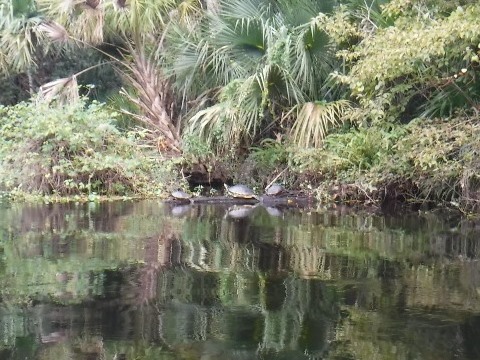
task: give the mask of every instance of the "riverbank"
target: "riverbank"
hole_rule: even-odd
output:
[[[239,153],[200,152],[194,148],[186,149],[182,154],[174,156],[159,152],[153,145],[152,134],[145,130],[120,131],[115,126],[116,115],[97,103],[72,105],[61,110],[44,105],[40,106],[29,103],[1,109],[3,126],[0,130],[0,183],[1,196],[18,201],[53,202],[80,202],[153,198],[167,199],[173,190],[180,188],[198,196],[217,196],[223,194],[223,183],[242,183],[252,187],[256,194],[262,194],[266,186],[274,181],[281,183],[290,191],[323,203],[363,204],[381,206],[387,203],[425,203],[458,208],[462,212],[477,212],[480,199],[480,180],[478,175],[480,168],[480,127],[477,114],[460,114],[453,118],[417,119],[407,124],[385,124],[366,126],[350,126],[329,134],[319,147],[298,148],[286,139],[264,141],[257,147],[251,147]],[[23,119],[31,119],[40,114],[41,119],[28,123]]]
[[[277,143],[269,143],[261,149],[254,149],[237,169],[239,182],[255,183],[261,189],[278,175],[280,180],[292,190],[308,193],[322,203],[346,203],[352,205],[362,204],[380,206],[389,206],[394,203],[434,206],[443,206],[455,208],[465,213],[477,213],[480,200],[480,180],[478,175],[480,167],[480,126],[477,114],[460,114],[453,118],[440,118],[431,120],[417,119],[405,124],[376,125],[368,127],[354,127],[328,135],[319,148],[302,149],[291,147]],[[251,179],[262,179],[255,182]]]

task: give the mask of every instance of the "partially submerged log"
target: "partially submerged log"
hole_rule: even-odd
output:
[[[254,205],[258,203],[270,207],[300,207],[300,208],[312,206],[316,202],[315,198],[309,196],[301,195],[296,196],[292,195],[284,196],[281,197],[264,195],[260,197],[260,201],[256,199],[249,199],[235,198],[224,196],[200,197],[196,197],[186,200],[169,199],[167,202],[177,204],[193,203],[194,204],[214,204],[237,205]]]

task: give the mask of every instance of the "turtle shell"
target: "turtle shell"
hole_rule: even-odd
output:
[[[181,190],[175,190],[177,191],[173,191],[171,194],[172,197],[179,200],[186,200],[191,198],[191,195]]]
[[[267,195],[274,196],[276,196],[282,194],[285,190],[285,188],[280,184],[275,183],[271,185],[265,190],[265,191]]]
[[[247,199],[256,198],[256,196],[253,191],[252,189],[247,186],[242,184],[238,184],[230,187],[225,184],[225,187],[227,191],[232,197],[239,198],[243,198]]]

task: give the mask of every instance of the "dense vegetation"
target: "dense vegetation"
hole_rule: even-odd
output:
[[[145,130],[119,131],[115,124],[116,113],[105,110],[104,106],[94,102],[86,106],[82,100],[64,107],[52,107],[45,103],[33,104],[21,103],[15,106],[0,108],[3,125],[0,129],[0,136],[3,140],[0,144],[0,156],[2,160],[0,176],[4,185],[14,194],[19,195],[25,191],[30,194],[77,195],[85,195],[91,200],[103,195],[151,196],[161,194],[165,187],[162,183],[168,179],[168,173],[158,159],[150,154],[144,140]]]
[[[95,178],[95,193],[143,194],[149,181],[167,185],[170,180],[140,159],[149,158],[158,164],[168,157],[170,163],[181,164],[182,170],[200,162],[210,175],[217,169],[238,181],[247,181],[260,188],[286,169],[280,179],[293,187],[318,189],[320,198],[351,200],[430,200],[447,202],[465,209],[475,208],[479,199],[478,122],[480,31],[477,21],[480,14],[480,5],[474,0],[437,1],[429,0],[346,0],[342,1],[286,0],[212,0],[208,1],[88,0],[80,4],[58,0],[18,1],[0,0],[0,70],[3,75],[0,103],[7,105],[0,116],[1,186],[5,190],[20,189],[65,195],[77,193],[80,186]],[[83,150],[45,152],[38,156],[39,137],[46,120],[55,117],[57,128],[72,129],[50,134],[61,143],[75,144],[79,133],[99,139],[98,129],[115,126],[115,137],[131,139],[132,129],[143,134],[142,140],[130,143],[133,148],[118,155],[119,140],[111,150],[86,138]],[[106,102],[96,124],[72,120],[63,104],[76,101],[86,95],[90,100],[74,107],[79,119],[90,119],[88,102],[95,98]],[[41,162],[48,158],[71,169],[56,176],[55,182],[38,180],[47,175]],[[44,102],[38,117],[28,117],[26,110]],[[70,152],[82,153],[89,148],[95,154],[75,161]],[[20,172],[12,166],[12,159],[29,159]],[[112,159],[124,173],[107,166],[112,152],[123,160]],[[140,185],[134,184],[132,174],[138,165],[142,170]],[[31,96],[31,105],[12,105]],[[146,151],[155,147],[159,153],[154,160]],[[98,169],[95,161],[108,167]]]

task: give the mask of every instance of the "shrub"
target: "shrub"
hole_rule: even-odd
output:
[[[450,119],[436,119],[428,121],[417,120],[408,125],[408,135],[396,145],[395,156],[390,163],[397,167],[384,166],[385,172],[390,168],[397,172],[398,164],[404,164],[405,171],[400,175],[410,178],[418,187],[423,197],[457,203],[464,208],[477,208],[480,201],[480,188],[477,175],[480,168],[480,162],[477,155],[480,151],[480,125],[476,117],[460,115]]]
[[[88,105],[83,101],[62,108],[40,103],[21,103],[12,107],[0,107],[0,187],[8,191],[17,190],[45,195],[54,194],[62,196],[87,194],[110,195],[142,195],[151,194],[160,190],[159,177],[167,175],[158,171],[160,165],[159,160],[148,154],[148,149],[142,141],[143,131],[121,132],[113,125],[117,114],[108,110],[104,105],[94,102]]]
[[[395,25],[379,29],[371,35],[367,36],[351,50],[339,53],[350,67],[346,75],[336,74],[336,78],[349,86],[353,96],[358,100],[360,106],[352,118],[364,121],[397,121],[400,114],[405,122],[421,115],[432,116],[451,116],[456,109],[469,108],[479,101],[480,93],[480,86],[478,82],[478,62],[480,35],[478,20],[480,13],[480,7],[477,2],[467,1],[464,7],[456,6],[454,11],[442,1],[435,7],[421,6],[421,1],[391,1],[384,9],[382,13],[385,18],[395,18]]]
[[[390,131],[377,127],[370,128],[352,129],[346,132],[333,134],[326,137],[323,147],[318,149],[307,149],[297,151],[294,156],[294,162],[297,168],[306,171],[311,171],[320,173],[324,177],[331,178],[338,177],[348,180],[356,178],[359,172],[367,170],[383,161],[391,153],[392,147],[398,137],[401,133],[397,131]]]
[[[448,202],[465,210],[480,209],[480,161],[478,157],[480,153],[480,125],[476,116],[460,114],[450,119],[417,119],[406,125],[397,125],[387,129],[377,126],[358,130],[352,129],[347,132],[328,135],[322,149],[298,150],[293,156],[296,169],[315,174],[321,179],[327,180],[327,185],[333,183],[356,184],[360,183],[370,189],[393,189],[397,192],[406,191],[404,198],[415,197],[419,201],[432,200],[439,202]],[[382,196],[388,195],[379,191],[375,195]]]

